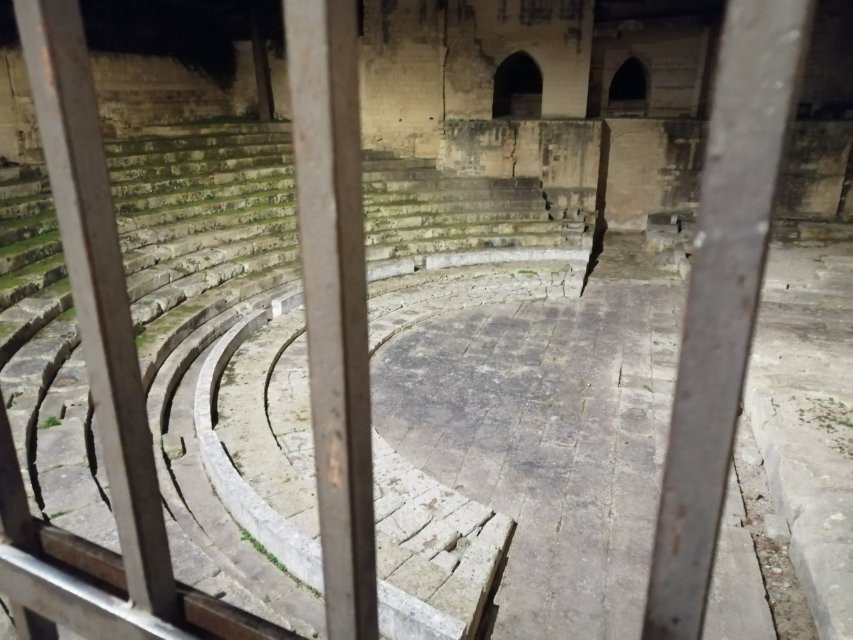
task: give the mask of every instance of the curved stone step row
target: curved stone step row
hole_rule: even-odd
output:
[[[291,131],[260,130],[256,129],[248,132],[230,132],[222,131],[209,134],[199,134],[179,136],[142,136],[124,140],[107,140],[104,144],[104,149],[108,156],[114,156],[193,149],[202,149],[212,147],[231,147],[270,143],[292,143]]]
[[[219,283],[212,282],[201,291],[172,291],[172,297],[160,294],[158,306],[146,320],[148,324],[137,341],[145,379],[148,384],[157,368],[180,341],[197,326],[225,309],[251,297],[295,279],[297,275],[289,265],[290,261],[280,264],[288,256],[286,252],[274,251],[263,261],[258,263],[256,272],[236,276]],[[26,451],[37,432],[37,411],[50,383],[63,363],[79,341],[72,309],[52,322],[46,320],[33,339],[27,341],[0,371],[0,379],[7,402],[9,416],[16,442],[23,462],[27,457]],[[187,292],[193,295],[187,302]],[[70,306],[70,294],[65,305]],[[84,396],[79,402],[89,402]]]
[[[57,438],[69,432],[53,431],[67,422],[91,434],[85,446],[98,450],[97,429],[89,417],[88,394],[83,367],[77,353],[67,357],[77,343],[76,329],[71,319],[63,325],[56,323],[51,329],[63,326],[68,330],[68,334],[55,336],[57,341],[52,348],[46,348],[50,330],[27,346],[49,357],[39,360],[39,353],[32,353],[29,362],[40,362],[42,368],[24,381],[18,374],[11,376],[10,384],[21,383],[24,394],[13,394],[13,420],[25,470],[31,463],[45,468],[44,485],[40,490],[40,500],[46,514],[59,518],[65,517],[72,527],[88,522],[103,523],[106,515],[100,507],[88,506],[93,496],[109,493],[108,483],[97,463],[97,456],[93,469],[91,459],[84,465],[80,464],[82,456],[78,456],[77,478],[91,477],[89,490],[82,488],[72,496],[87,503],[86,507],[93,513],[72,518],[72,510],[49,498],[57,473],[54,469],[64,467],[62,474],[69,473],[68,460],[52,464],[50,450],[73,451],[61,445],[50,446],[50,438]],[[264,275],[251,279],[243,279],[202,295],[192,304],[180,305],[149,325],[140,343],[140,353],[146,386],[152,381],[161,364],[186,337],[205,322],[234,313],[234,304],[245,309],[269,299],[270,289],[292,281],[298,276],[292,271],[282,268],[278,273]],[[47,392],[35,390],[45,386],[47,380],[52,382]],[[20,447],[22,441],[28,443],[28,447]],[[54,378],[50,371],[60,371]],[[109,543],[108,536],[99,541]],[[63,486],[70,485],[66,476]],[[41,486],[37,472],[35,480]],[[40,404],[42,394],[46,399]]]
[[[209,345],[240,318],[239,309],[231,308],[198,328],[175,349],[158,372],[148,396],[149,417],[153,434],[160,487],[170,512],[187,535],[216,562],[228,576],[291,619],[299,618],[301,622],[295,624],[303,635],[310,638],[314,629],[322,629],[324,625],[324,610],[321,600],[274,564],[267,555],[260,553],[255,544],[233,520],[221,504],[206,478],[199,455],[192,418],[192,402],[199,370]],[[263,294],[265,304],[269,302],[270,293]]]
[[[28,460],[38,471],[33,478],[38,484],[43,512],[57,524],[113,549],[116,544],[115,531],[108,505],[109,485],[92,452],[99,451],[96,422],[91,419],[84,365],[76,352],[60,368],[39,410],[33,445]],[[233,576],[221,574],[220,558],[211,546],[201,547],[177,524],[179,520],[170,507],[168,525],[173,556],[178,578],[213,595],[225,594],[226,599],[280,624],[291,625],[282,618],[273,598],[265,602],[245,589],[254,585],[256,575],[252,572],[248,579],[235,582]],[[214,336],[220,334],[244,311],[257,304],[267,304],[272,294],[269,287],[254,286],[228,301],[229,307],[226,312],[215,315],[203,328]],[[188,322],[170,322],[166,334],[159,336],[159,345],[152,345],[142,359],[147,380],[167,354],[171,344],[183,343],[184,338],[194,325],[212,314],[202,310]],[[237,537],[240,546],[262,566],[268,568],[268,561],[252,547],[251,542]],[[310,625],[298,624],[297,628],[309,637],[314,632]],[[277,277],[264,283],[276,287],[287,278]],[[173,369],[171,375],[180,377],[184,371]],[[322,617],[322,609],[318,604],[316,609]],[[156,448],[160,449],[158,433]]]
[[[240,239],[249,233],[292,231],[295,225],[291,209],[278,210],[259,207],[245,211],[233,217],[226,212],[196,215],[177,222],[167,222],[175,217],[164,213],[142,214],[140,219],[121,218],[119,222],[122,229],[122,247],[125,252],[126,272],[131,275],[162,260],[183,253],[163,244],[150,250],[146,246],[192,235],[182,243],[186,246],[197,241],[193,235],[205,230],[239,226],[260,220],[252,229],[229,234],[211,231],[208,235],[217,243],[220,238],[232,240]],[[396,221],[389,217],[389,226],[409,230],[390,235],[386,232],[368,237],[368,243],[380,245],[393,241],[399,243],[415,239],[420,235],[453,239],[454,234],[463,237],[438,245],[427,242],[415,247],[377,249],[381,258],[440,250],[456,250],[486,246],[527,246],[540,242],[535,238],[528,242],[520,236],[520,230],[551,234],[555,228],[563,229],[563,241],[570,226],[565,223],[525,222],[523,212],[512,215],[522,218],[517,227],[509,222],[497,227],[493,224],[476,226],[473,221],[501,219],[499,213],[481,212],[469,214],[462,212],[457,214],[409,217],[402,217]],[[49,251],[59,251],[59,239],[53,234],[40,237],[49,242],[21,255],[19,262],[25,265],[8,279],[0,294],[0,302],[7,306],[44,287],[52,284],[65,273],[62,262],[50,256],[42,258],[40,266],[25,263]],[[485,234],[492,236],[510,235],[509,238],[475,240],[472,236]],[[381,227],[383,222],[368,220],[368,232]],[[431,222],[435,227],[428,231],[421,231],[425,222]],[[584,230],[579,227],[570,231],[576,236]],[[546,238],[545,243],[553,245],[554,238]],[[463,223],[452,224],[457,215]],[[143,221],[155,226],[145,227]],[[0,315],[0,324],[5,319]]]
[[[97,463],[101,458],[97,426],[87,424],[88,408],[84,399],[88,393],[83,361],[72,358],[73,364],[61,370],[58,384],[51,387],[39,415],[37,475],[44,513],[51,522],[80,536],[118,552],[119,548],[116,528],[108,500],[109,486],[103,470]],[[169,502],[164,512],[171,556],[177,579],[209,594],[218,597],[287,628],[295,627],[281,609],[264,600],[263,596],[249,590],[251,583],[237,581],[223,569],[216,549],[199,545],[184,529],[172,509]],[[314,629],[298,623],[297,628],[309,637]],[[160,477],[161,488],[165,480]]]
[[[231,150],[231,156],[224,159],[220,156],[180,158],[163,155],[147,158],[148,162],[130,167],[111,167],[110,173],[117,214],[123,214],[158,206],[166,206],[190,200],[209,200],[234,195],[237,187],[245,187],[244,194],[253,189],[259,191],[262,185],[268,186],[268,190],[279,188],[293,191],[293,159],[290,153],[262,154],[250,147]],[[0,218],[22,229],[39,221],[30,219],[52,212],[53,205],[46,180],[39,179],[28,186],[26,195],[15,195],[19,185],[0,185],[0,194],[3,198],[0,208]],[[434,160],[419,158],[365,160],[363,166],[365,183],[390,182],[437,175]],[[248,155],[242,156],[234,155],[244,151]]]
[[[251,488],[303,534],[315,539],[319,533],[313,476],[314,470],[307,388],[307,376],[301,308],[279,317],[243,344],[231,359],[220,381],[216,433],[229,454],[230,460]],[[391,584],[464,623],[468,633],[475,625],[512,522],[430,479],[394,453],[379,437],[375,436],[377,542],[379,574]],[[496,296],[523,299],[551,294],[565,295],[566,271],[548,264],[541,276],[529,268],[508,267],[498,275],[493,267],[419,273],[371,285],[371,349],[375,349],[395,333],[426,317],[465,305],[493,302]],[[579,287],[569,287],[570,295],[576,295]]]
[[[174,285],[175,281],[181,279],[188,288],[182,298],[189,297],[227,279],[253,270],[256,262],[258,268],[268,268],[270,264],[279,262],[272,253],[283,250],[280,259],[296,260],[295,219],[291,213],[284,217],[257,225],[238,227],[230,233],[215,232],[199,233],[193,228],[184,228],[181,234],[187,236],[183,240],[158,245],[154,249],[127,253],[125,259],[132,302],[138,302],[143,296],[152,294],[158,288]],[[67,280],[62,279],[27,297],[11,294],[19,300],[0,313],[0,368],[25,341],[30,339],[45,325],[70,307],[71,299]],[[22,280],[19,286],[25,288],[39,285],[36,275],[31,281]],[[64,276],[64,269],[57,265],[56,270]],[[174,294],[169,294],[166,298],[174,298]]]

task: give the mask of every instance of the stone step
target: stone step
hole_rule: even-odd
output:
[[[494,235],[505,236],[540,234],[544,236],[553,236],[559,239],[562,225],[558,222],[535,220],[518,220],[509,222],[496,221],[481,223],[461,221],[448,224],[416,225],[406,228],[394,228],[366,234],[366,246],[379,245],[402,244],[421,241],[425,242],[462,237],[474,237]]]
[[[0,279],[0,312],[20,300],[64,278],[67,273],[63,257],[59,255],[53,255],[49,257],[29,264],[25,267],[10,274]]]
[[[145,327],[136,342],[140,360],[144,364],[143,379],[146,386],[150,384],[158,368],[175,347],[193,331],[213,317],[253,296],[279,287],[298,278],[298,274],[290,262],[282,266],[270,267],[261,271],[251,271],[231,279],[196,296],[192,299],[175,307],[157,318]]]
[[[163,428],[168,438],[182,443],[183,455],[170,460],[160,447],[157,460],[168,461],[168,468],[160,472],[161,487],[175,486],[173,493],[163,492],[181,527],[203,548],[209,549],[209,554],[230,578],[248,589],[260,599],[273,605],[276,610],[291,621],[291,626],[305,637],[310,637],[324,626],[324,612],[322,600],[290,577],[257,551],[242,529],[231,518],[208,483],[198,481],[205,476],[196,441],[191,410],[195,386],[201,364],[200,360],[192,358],[194,351],[204,356],[207,341],[216,337],[237,318],[232,312],[232,320],[211,332],[207,327],[217,322],[216,317],[191,335],[164,365],[148,396],[151,413],[165,412]],[[181,359],[190,360],[188,370],[179,380],[169,381],[170,370]],[[173,396],[162,386],[177,383]]]
[[[531,215],[540,215],[547,219],[547,213],[541,200],[519,199],[495,199],[465,201],[441,200],[429,202],[417,201],[386,202],[380,205],[365,204],[364,210],[368,217],[382,217],[421,213],[422,214],[441,213],[491,211],[524,211]]]
[[[9,221],[26,218],[30,216],[36,216],[53,211],[53,204],[51,196],[48,192],[43,192],[38,194],[14,198],[3,199],[0,205],[0,221],[4,226]]]
[[[209,160],[225,160],[250,156],[270,156],[275,155],[292,160],[292,145],[281,143],[268,143],[229,147],[219,147],[172,151],[158,151],[117,156],[108,156],[107,161],[109,169],[126,169],[132,167],[143,167],[204,161]]]
[[[7,166],[0,166],[0,187],[5,184],[10,182],[14,182],[21,179],[22,175],[22,167],[27,165],[18,165],[12,164]]]
[[[180,177],[133,182],[114,182],[112,188],[113,196],[118,199],[144,196],[196,188],[236,184],[269,178],[277,178],[282,179],[286,177],[293,181],[293,174],[291,169],[283,165],[277,157],[276,162],[268,166],[230,171],[222,171],[211,173],[206,173],[194,176]],[[115,171],[111,176],[115,178]]]
[[[93,445],[88,416],[88,385],[82,360],[74,356],[63,366],[40,408],[33,444],[36,448],[31,457],[35,462],[31,479],[39,489],[44,514],[51,521],[89,540],[117,551],[117,534],[106,500],[109,496],[109,486],[99,481],[103,473],[94,474],[93,470],[101,466],[92,454],[100,448]],[[177,580],[242,607],[256,614],[293,630],[289,620],[229,576],[224,575],[207,548],[197,544],[166,511],[165,516],[171,556]],[[299,631],[311,631],[304,627]]]
[[[541,198],[541,188],[540,181],[535,178],[514,178],[510,179],[502,178],[463,177],[451,176],[439,171],[433,176],[426,176],[421,179],[400,179],[387,181],[385,188],[390,191],[441,191],[446,189],[465,190],[519,189],[538,190]]]
[[[396,181],[416,181],[433,179],[439,175],[439,170],[433,167],[414,168],[398,167],[392,167],[385,169],[373,169],[366,165],[363,169],[363,180],[366,182],[380,182],[384,183]]]
[[[266,268],[286,263],[294,263],[298,254],[295,237],[291,239],[272,236],[267,236],[244,243],[235,243],[233,255],[229,261],[223,260],[215,265],[184,274],[179,271],[162,270],[160,273],[170,276],[168,282],[139,298],[131,307],[131,316],[137,330],[185,302],[192,303],[201,294],[247,274],[262,271],[255,266],[259,261]]]
[[[186,219],[229,212],[237,213],[258,208],[275,208],[288,209],[294,206],[294,194],[286,191],[271,190],[257,192],[247,196],[238,195],[181,205],[175,205],[154,210],[127,215],[118,220],[124,231],[148,228],[181,221]]]
[[[463,235],[453,236],[431,240],[414,240],[409,242],[396,244],[375,244],[367,247],[367,260],[382,260],[396,257],[417,256],[425,256],[435,253],[454,252],[478,249],[519,247],[559,247],[565,245],[559,234],[548,233],[546,234],[514,234],[510,235],[490,234],[482,236],[471,236]]]
[[[190,136],[197,135],[215,135],[225,133],[239,134],[244,133],[269,132],[291,132],[291,125],[290,121],[279,121],[264,123],[253,121],[236,121],[202,122],[167,125],[149,125],[138,128],[140,135],[154,135],[168,137]]]
[[[130,168],[112,169],[110,175],[113,186],[128,183],[141,183],[178,178],[205,176],[212,173],[249,170],[257,168],[284,167],[283,172],[293,174],[292,162],[285,163],[285,158],[282,154],[262,155],[251,154],[224,159],[210,159],[202,161],[183,162],[179,164],[138,166]]]
[[[104,145],[105,152],[111,156],[118,156],[144,153],[199,149],[214,147],[232,147],[274,143],[290,144],[292,142],[290,132],[259,131],[247,133],[222,132],[205,135],[192,135],[169,137],[164,136],[140,137],[123,140],[105,140]]]
[[[22,178],[0,183],[0,200],[4,201],[11,199],[35,195],[43,191],[46,182],[40,177],[34,177],[32,178]]]
[[[304,336],[298,336],[303,320],[299,309],[278,319],[239,347],[220,380],[217,434],[244,480],[283,516],[312,538],[318,534],[312,483],[304,480],[313,474],[309,404],[307,394],[307,362]],[[502,539],[492,538],[479,545],[479,535],[493,512],[463,499],[411,467],[380,442],[374,445],[377,488],[376,497],[378,564],[380,578],[450,614],[477,619],[511,522],[507,522]],[[412,293],[393,291],[393,282],[383,281],[386,297],[393,298],[385,305],[370,292],[371,345],[381,344],[392,333],[418,318],[412,311]],[[493,301],[496,291],[505,291],[526,281],[514,277],[514,268],[493,289],[482,288],[482,302],[471,300],[471,283],[449,284],[445,272],[415,273],[411,279],[436,278],[433,293],[420,294],[426,316],[434,313],[436,297],[447,296],[452,289],[461,300],[451,307]],[[462,558],[453,558],[453,552],[442,552],[443,544],[452,547]],[[281,345],[288,345],[281,357],[276,356]],[[414,527],[414,537],[400,527]],[[395,314],[399,324],[384,319]],[[421,534],[416,531],[427,522],[431,522]],[[271,440],[270,425],[278,441]],[[425,523],[421,517],[434,511]],[[454,577],[454,568],[463,571]],[[267,371],[274,364],[272,376]],[[465,537],[464,545],[456,542]]]
[[[0,371],[18,350],[44,327],[62,314],[73,316],[72,300],[67,280],[61,280],[17,302],[0,313]]]
[[[130,258],[130,252],[151,245],[169,241],[188,235],[218,230],[225,235],[227,228],[288,219],[295,215],[293,209],[288,208],[259,206],[234,212],[230,211],[190,217],[176,222],[153,226],[139,225],[137,220],[119,219],[120,242],[126,258]]]
[[[62,251],[58,231],[50,231],[28,239],[20,241],[14,244],[0,247],[0,277],[14,271],[23,268],[32,263]]]
[[[488,222],[507,223],[525,221],[548,222],[555,225],[555,229],[565,228],[566,221],[549,221],[546,215],[541,212],[521,211],[468,211],[461,210],[445,213],[402,213],[395,215],[376,216],[372,215],[365,218],[365,231],[370,232],[378,232],[397,229],[408,229],[414,227],[444,226],[458,224],[475,224]]]
[[[275,176],[264,178],[258,178],[249,182],[244,182],[213,186],[209,185],[185,189],[179,189],[141,197],[123,198],[115,200],[115,210],[118,216],[131,215],[137,212],[167,208],[232,197],[247,196],[262,192],[276,191],[293,195],[294,191],[294,183],[292,178]]]
[[[57,228],[57,223],[55,215],[51,212],[41,214],[26,218],[4,221],[0,230],[0,247],[9,245],[29,239],[37,235],[53,230]]]

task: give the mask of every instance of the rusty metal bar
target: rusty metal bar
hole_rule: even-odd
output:
[[[18,548],[32,554],[37,554],[41,552],[38,536],[29,509],[25,487],[16,452],[10,424],[5,408],[5,403],[0,393],[0,540],[7,541]],[[56,627],[52,622],[25,608],[13,598],[12,606],[17,635],[22,640],[54,640],[57,636]]]
[[[701,637],[706,601],[737,420],[737,413],[750,348],[763,273],[770,223],[784,148],[811,24],[814,0],[729,0],[722,40],[699,216],[670,435],[645,616],[643,639],[693,639]]]
[[[178,583],[178,595],[182,602],[183,616],[189,629],[199,629],[208,636],[231,640],[295,640],[301,636],[286,630],[215,598]],[[89,582],[108,589],[118,595],[124,595],[127,591],[126,579],[121,556],[64,530],[36,521],[35,524],[45,557],[86,577]]]
[[[373,495],[364,236],[361,197],[361,141],[359,124],[356,3],[319,0],[308,2],[284,1],[292,102],[303,273],[306,305],[310,379],[328,632],[330,639],[378,637]]]
[[[262,38],[256,3],[254,0],[249,3],[249,14],[253,54],[254,68],[258,98],[258,111],[259,119],[263,122],[268,122],[272,120],[274,115],[274,103],[268,54],[266,40]]]
[[[135,348],[116,223],[90,65],[78,0],[15,0],[14,5],[50,179],[94,403],[102,431],[106,466],[131,599],[135,605],[163,619],[176,619],[178,608],[137,356]]]
[[[193,636],[138,608],[128,606],[127,601],[95,587],[61,569],[9,545],[0,545],[0,589],[14,592],[16,598],[25,606],[87,637],[98,638],[120,638],[124,640],[147,640],[151,639],[176,640],[190,640]]]

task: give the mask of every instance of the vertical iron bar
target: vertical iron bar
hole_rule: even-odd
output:
[[[127,577],[130,599],[138,606],[162,618],[175,619],[178,608],[137,355],[135,350],[130,312],[92,76],[78,0],[14,0],[17,21],[35,104],[85,355],[92,396],[101,428],[112,501]]]
[[[301,2],[284,0],[292,103],[300,232],[307,319],[311,397],[313,417],[328,632],[329,638],[376,638],[378,633],[373,497],[364,234],[362,213],[361,150],[355,3],[324,0]]]
[[[266,40],[262,38],[256,4],[253,0],[249,5],[249,16],[250,20],[254,67],[258,99],[259,119],[263,122],[268,122],[273,119],[274,111],[274,105],[269,63]]]
[[[644,639],[693,639],[701,637],[707,596],[743,384],[763,274],[771,214],[802,63],[810,31],[814,0],[729,0],[717,74],[692,273],[689,290],[679,368],[643,632]]]
[[[28,504],[25,487],[3,398],[0,393],[0,542],[7,542],[28,553],[39,554],[41,547]],[[54,623],[19,605],[13,598],[12,605],[14,620],[17,634],[20,640],[53,640],[58,636]]]

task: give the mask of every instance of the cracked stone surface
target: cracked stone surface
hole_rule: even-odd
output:
[[[497,596],[493,638],[545,637],[614,638],[637,637],[641,622],[677,357],[683,288],[664,281],[651,282],[595,282],[582,297],[513,302],[455,311],[422,322],[393,338],[373,356],[374,423],[391,446],[438,480],[517,519],[518,524]],[[705,638],[775,638],[775,634],[749,533],[739,525],[744,510],[734,482],[724,520]]]

